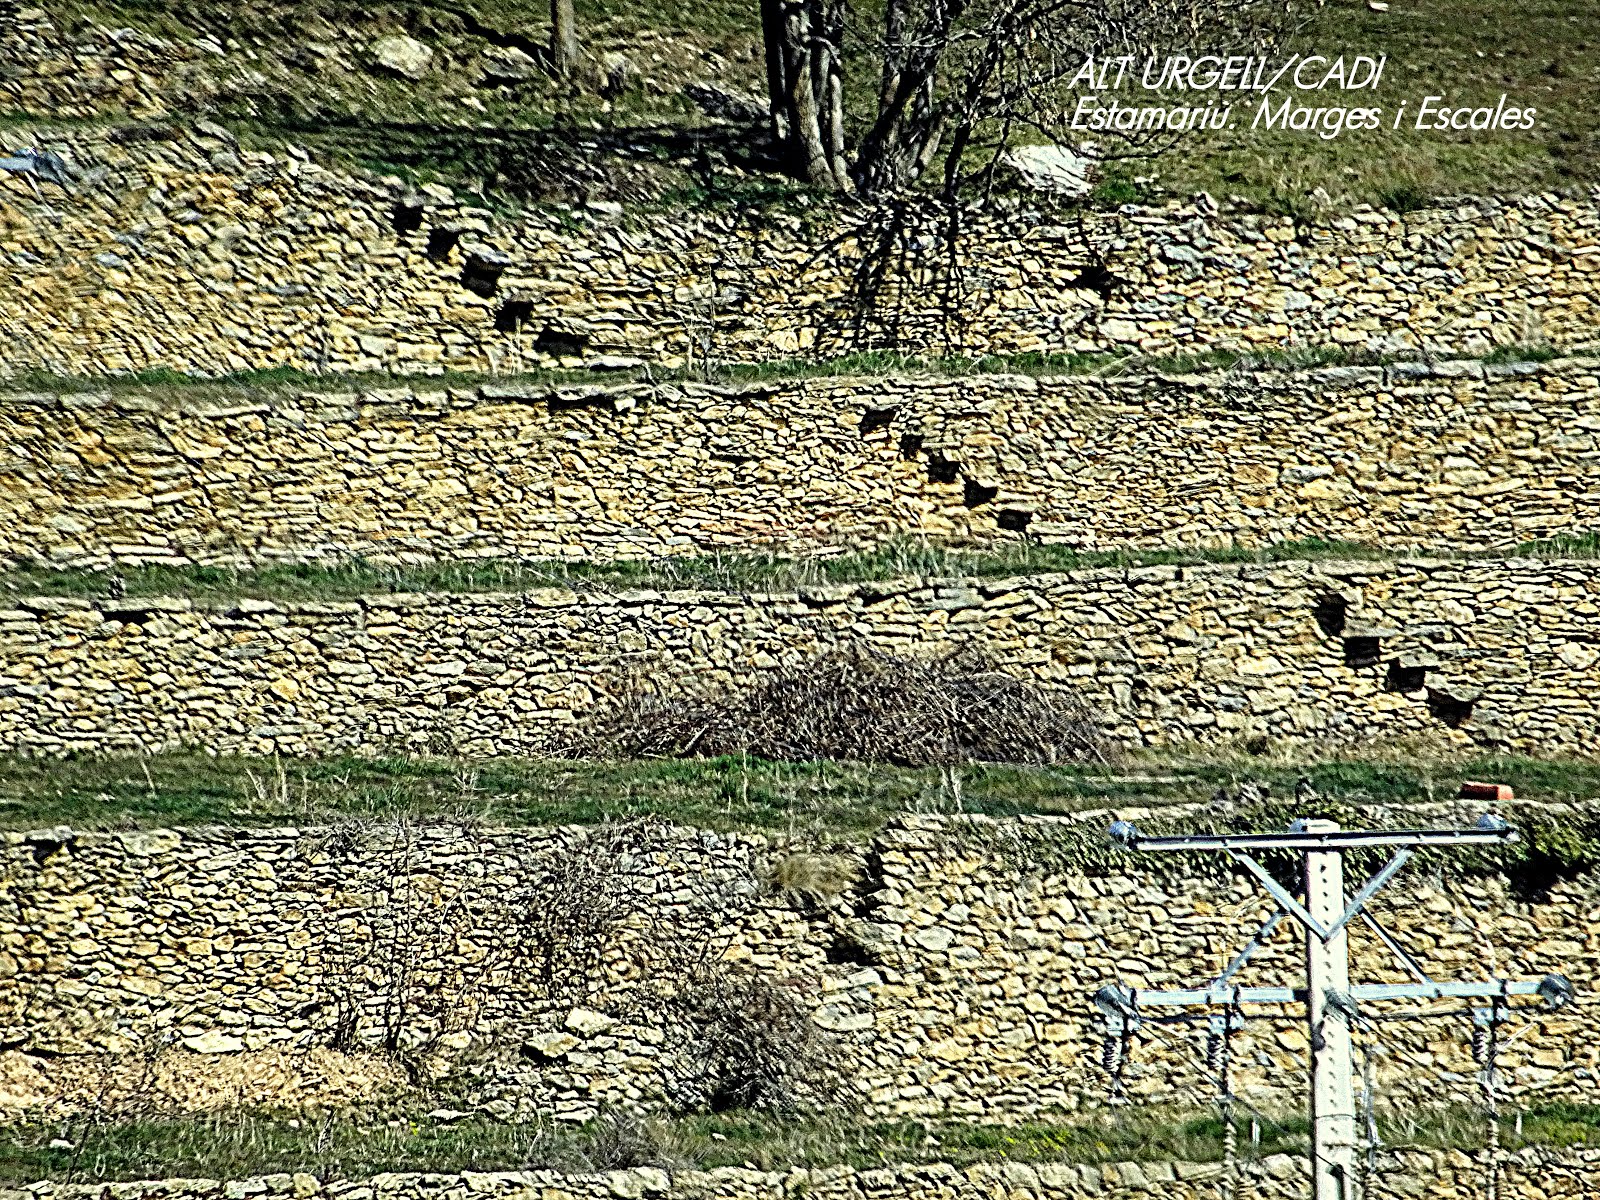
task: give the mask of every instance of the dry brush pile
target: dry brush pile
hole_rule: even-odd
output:
[[[1079,699],[1069,692],[1041,687],[998,670],[978,651],[962,646],[928,657],[903,657],[856,643],[799,664],[780,667],[741,690],[664,696],[643,685],[629,688],[600,716],[576,748],[582,753],[642,757],[749,755],[775,761],[837,760],[915,767],[990,762],[1044,764],[1103,759],[1105,748],[1099,726]]]

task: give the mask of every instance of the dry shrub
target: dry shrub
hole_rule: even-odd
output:
[[[317,910],[311,925],[326,962],[320,1011],[334,1049],[378,1051],[400,1065],[420,1084],[462,1057],[463,1044],[482,1050],[499,1036],[508,981],[554,1009],[580,1005],[605,984],[604,956],[617,942],[620,926],[646,902],[649,848],[660,835],[657,823],[648,819],[603,823],[525,857],[516,876],[494,877],[495,843],[475,822],[451,819],[422,824],[405,817],[383,822],[350,822],[324,836],[316,848],[338,861],[343,888],[336,904]],[[478,865],[472,869],[441,871],[440,856]]]
[[[859,873],[855,862],[842,855],[817,853],[806,851],[794,851],[779,858],[772,864],[769,874],[771,885],[780,891],[797,893],[816,899],[823,899],[839,895],[848,889],[855,881]]]
[[[14,1050],[0,1052],[0,1120],[12,1120],[31,1110],[44,1111],[53,1098],[54,1086],[47,1072],[49,1060],[39,1059]]]
[[[902,657],[865,645],[853,643],[809,661],[776,669],[743,690],[716,695],[664,697],[636,687],[598,717],[587,748],[629,757],[680,757],[748,754],[775,761],[829,760],[884,763],[914,767],[972,762],[1052,763],[1103,758],[1101,731],[1082,703],[1065,691],[1043,688],[998,670],[980,653],[964,646],[929,658]]]
[[[781,981],[719,961],[689,973],[656,999],[656,1018],[678,1033],[678,1054],[668,1056],[667,1065],[677,1103],[690,1110],[760,1109],[801,1112],[821,1108],[832,1098],[837,1083],[837,1049],[812,1021],[810,1012],[799,1000],[795,981]]]

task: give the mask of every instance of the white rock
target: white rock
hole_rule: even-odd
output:
[[[1095,161],[1093,157],[1065,146],[1046,145],[1014,147],[1005,153],[1005,161],[1017,171],[1027,185],[1037,190],[1072,196],[1086,194],[1091,186],[1090,178]]]
[[[543,1031],[531,1035],[525,1040],[524,1045],[546,1058],[553,1059],[560,1058],[579,1044],[579,1039],[571,1034],[558,1031]]]
[[[412,80],[421,79],[429,69],[433,55],[432,49],[423,42],[405,35],[392,35],[378,40],[373,44],[372,51],[374,60],[378,65]]]
[[[616,1019],[589,1009],[578,1008],[571,1011],[564,1024],[567,1029],[584,1036],[589,1036],[601,1033],[610,1028],[616,1023]]]
[[[213,1030],[197,1035],[183,1039],[181,1044],[193,1052],[205,1054],[214,1054],[237,1053],[246,1048],[242,1039]]]
[[[490,47],[484,51],[483,56],[486,77],[492,82],[519,82],[533,77],[540,72],[537,62],[525,52],[514,47]]]

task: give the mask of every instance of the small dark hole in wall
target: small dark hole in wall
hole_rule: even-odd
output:
[[[880,964],[880,957],[854,938],[838,936],[826,950],[826,961],[832,965],[876,966]]]
[[[1356,636],[1343,638],[1344,663],[1349,667],[1362,667],[1376,665],[1381,659],[1381,639],[1377,637]]]
[[[489,297],[496,292],[501,275],[508,264],[502,257],[475,253],[468,256],[463,268],[460,283],[468,290],[482,297]]]
[[[1471,718],[1475,701],[1461,698],[1439,690],[1429,689],[1427,693],[1427,703],[1431,715],[1451,728],[1458,728]]]
[[[614,405],[614,396],[603,392],[597,392],[592,394],[551,392],[547,402],[548,410],[552,412],[583,410],[605,410],[612,409]]]
[[[509,300],[504,303],[496,314],[494,328],[501,332],[514,332],[531,318],[533,310],[533,302],[526,300]]]
[[[888,427],[894,419],[898,410],[894,408],[867,408],[864,412],[859,425],[860,434],[866,435]]]
[[[928,460],[927,477],[930,483],[955,483],[959,474],[959,463],[947,460],[940,456],[935,455]]]
[[[1015,509],[1002,509],[996,515],[996,524],[1000,529],[1012,532],[1025,533],[1034,515],[1026,511]]]
[[[436,226],[430,230],[426,250],[427,257],[435,261],[440,261],[446,258],[459,242],[460,230],[444,226]]]
[[[899,441],[899,453],[902,459],[911,460],[921,453],[924,441],[924,436],[920,434],[903,434]]]
[[[1104,264],[1095,263],[1086,266],[1066,285],[1071,288],[1094,291],[1104,298],[1109,298],[1117,288],[1118,282]]]
[[[1385,682],[1385,690],[1392,692],[1415,692],[1423,688],[1427,671],[1427,667],[1415,666],[1404,666],[1397,662],[1390,662]]]
[[[55,840],[43,837],[29,838],[29,848],[36,863],[42,865],[52,856],[66,845],[65,841]]]
[[[1349,602],[1342,596],[1329,594],[1319,598],[1313,610],[1313,615],[1324,636],[1336,637],[1342,634],[1346,624]]]
[[[587,335],[546,325],[534,342],[534,350],[539,353],[556,357],[568,357],[582,353],[588,345],[589,340]]]
[[[963,502],[966,507],[973,508],[987,504],[994,500],[999,490],[997,486],[988,486],[972,480],[964,480]]]
[[[414,232],[422,226],[424,210],[421,203],[401,202],[396,204],[392,216],[393,229],[397,234],[404,235]]]
[[[119,610],[107,609],[103,614],[106,621],[114,621],[126,625],[137,625],[141,626],[151,619],[151,612],[144,609]]]

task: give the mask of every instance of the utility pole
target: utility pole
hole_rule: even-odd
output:
[[[1311,1048],[1310,1077],[1311,1163],[1316,1197],[1349,1195],[1336,1185],[1355,1178],[1355,1118],[1351,1032],[1346,1017],[1330,1009],[1329,998],[1349,993],[1348,932],[1343,926],[1326,941],[1311,927],[1305,929],[1308,1031]],[[1336,850],[1308,850],[1303,857],[1303,891],[1310,916],[1327,928],[1333,926],[1345,908],[1342,853]],[[1304,833],[1315,836],[1335,833],[1339,827],[1332,821],[1308,820],[1301,823]]]
[[[1511,996],[1537,996],[1553,1009],[1572,999],[1573,986],[1559,974],[1536,980],[1432,981],[1365,907],[1420,847],[1502,844],[1516,840],[1516,832],[1497,816],[1485,816],[1471,829],[1401,830],[1343,830],[1332,821],[1300,819],[1284,833],[1151,837],[1122,820],[1111,825],[1112,840],[1133,851],[1224,852],[1259,881],[1280,909],[1213,982],[1196,989],[1150,990],[1107,985],[1094,998],[1105,1019],[1108,1037],[1126,1042],[1145,1017],[1148,1008],[1224,1008],[1224,1037],[1244,1004],[1305,1004],[1310,1048],[1311,1162],[1314,1200],[1358,1200],[1351,1023],[1361,1017],[1360,1003],[1398,999],[1491,998],[1495,1013],[1505,1013]],[[1229,981],[1286,916],[1300,923],[1305,933],[1306,987],[1239,987]],[[1359,917],[1418,981],[1410,984],[1350,984],[1347,926]],[[1394,848],[1388,862],[1347,902],[1343,881],[1343,854],[1371,847]],[[1301,853],[1304,904],[1277,882],[1251,852],[1283,848]]]

